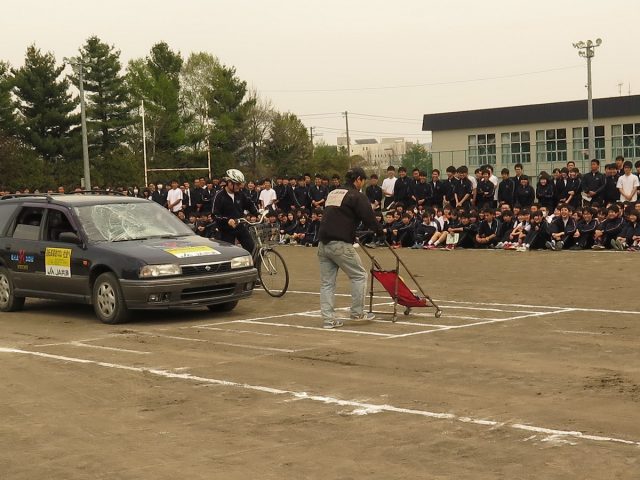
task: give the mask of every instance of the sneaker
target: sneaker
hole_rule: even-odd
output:
[[[625,245],[623,243],[616,239],[612,239],[610,243],[611,245],[615,250],[622,251],[625,249]]]
[[[635,252],[640,251],[640,247],[636,246],[632,246],[627,248],[627,251],[631,252]]]
[[[393,245],[392,246],[393,249],[398,249],[402,247],[400,244],[395,244]]]
[[[511,245],[511,243],[509,242],[503,242],[501,247],[499,247],[505,250],[508,250]]]
[[[500,249],[504,247],[504,243],[506,242],[499,242],[495,247],[496,249]]]
[[[375,314],[371,312],[366,312],[360,315],[351,315],[349,320],[353,322],[369,322],[375,319]]]
[[[591,248],[594,250],[600,250],[605,249],[604,245],[598,244],[594,244]]]
[[[513,243],[511,243],[507,245],[509,246],[504,247],[504,249],[509,250],[516,250],[518,245]]]
[[[562,250],[564,245],[564,242],[562,241],[557,241],[555,247],[556,250]]]
[[[430,250],[432,250],[436,248],[433,244],[427,244],[423,246],[423,249]]]
[[[378,246],[377,245],[376,243],[369,243],[365,244],[365,247],[372,249],[374,249]]]
[[[342,321],[338,320],[332,320],[328,321],[324,321],[323,324],[323,328],[326,329],[330,329],[342,327],[344,324]]]
[[[545,244],[546,248],[550,250],[556,250],[555,244],[551,241],[547,241]],[[594,246],[595,248],[595,245]]]
[[[449,244],[444,248],[448,251],[453,251],[455,248],[455,244]]]
[[[529,249],[526,246],[522,245],[517,247],[516,248],[515,250],[519,252],[525,252]]]

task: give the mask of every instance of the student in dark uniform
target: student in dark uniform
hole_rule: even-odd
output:
[[[602,197],[605,186],[605,177],[600,171],[600,161],[594,158],[591,162],[591,171],[582,176],[582,184],[584,196],[589,198],[584,200],[585,203],[602,205]]]
[[[451,206],[455,207],[455,197],[454,193],[456,185],[458,184],[457,171],[456,167],[452,166],[448,166],[446,170],[447,179],[442,182],[442,188],[444,200]],[[439,207],[441,206],[437,205]]]
[[[431,201],[433,194],[431,187],[431,185],[428,181],[427,183],[426,172],[421,171],[423,172],[419,172],[419,182],[413,185],[412,190],[412,199],[415,206],[418,207],[422,206],[426,207],[431,205]]]
[[[501,176],[502,180],[498,186],[498,204],[500,205],[507,204],[511,209],[514,205],[515,191],[515,184],[513,180],[509,176],[510,173],[508,168],[503,168],[501,171]]]
[[[483,169],[481,172],[482,178],[478,183],[476,201],[476,205],[482,208],[486,207],[495,208],[494,196],[495,190],[495,185],[491,182],[490,177],[490,171],[487,169]]]
[[[605,185],[602,193],[603,201],[603,206],[607,206],[615,204],[619,199],[620,195],[617,186],[617,178],[618,180],[617,172],[615,164],[607,164],[605,167]]]
[[[478,229],[478,233],[476,234],[475,241],[478,248],[486,248],[495,246],[497,242],[498,221],[495,217],[495,211],[491,208],[483,209],[484,218],[481,222]]]
[[[578,176],[579,172],[577,168],[572,168],[569,172],[569,176],[567,180],[566,191],[567,198],[566,199],[566,203],[574,210],[581,206],[582,181]]]
[[[554,200],[555,194],[553,186],[547,173],[545,172],[541,172],[537,187],[536,188],[536,195],[539,205],[547,208],[547,211],[553,211],[555,207],[555,203]]]
[[[533,187],[529,183],[529,177],[523,174],[520,178],[520,184],[516,186],[515,197],[515,204],[519,205],[522,208],[530,208],[534,201],[535,197],[535,193]]]
[[[574,235],[575,243],[571,248],[576,250],[583,249],[589,249],[593,246],[594,240],[594,234],[597,223],[595,216],[595,210],[589,206],[582,209],[582,217],[576,224],[576,231]]]
[[[406,167],[399,167],[398,172],[398,177],[394,185],[394,204],[402,203],[406,207],[411,207],[411,179],[407,176]]]
[[[220,239],[233,244],[237,239],[244,249],[253,254],[255,244],[248,230],[244,224],[238,222],[238,218],[243,218],[245,210],[255,215],[258,215],[258,211],[251,201],[241,192],[241,186],[245,181],[244,175],[238,169],[231,169],[226,172],[225,178],[226,182],[225,189],[218,192],[213,201],[213,212],[220,234]]]
[[[365,193],[371,205],[374,210],[380,210],[382,206],[383,196],[382,190],[378,183],[378,177],[375,173],[370,176],[370,184],[365,188]]]
[[[546,244],[548,249],[558,251],[569,248],[572,246],[575,240],[574,235],[576,231],[576,223],[572,216],[572,210],[570,206],[566,204],[557,205],[560,210],[560,216],[555,217],[551,223],[549,229],[551,238]]]
[[[437,169],[433,169],[431,175],[431,181],[429,184],[431,188],[432,194],[431,200],[427,206],[436,207],[443,207],[444,193],[445,195],[443,184],[440,178],[440,171]]]
[[[462,166],[457,169],[458,180],[454,186],[454,201],[453,206],[456,208],[460,208],[468,210],[471,206],[471,202],[473,193],[473,185],[468,178],[468,169],[466,166]]]

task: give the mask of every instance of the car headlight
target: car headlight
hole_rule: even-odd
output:
[[[252,266],[253,266],[253,261],[251,256],[242,256],[240,257],[236,257],[231,260],[231,269],[248,268]]]
[[[167,264],[163,265],[148,265],[144,266],[140,269],[139,276],[141,278],[155,278],[159,277],[180,275],[182,271],[180,266],[176,264]]]

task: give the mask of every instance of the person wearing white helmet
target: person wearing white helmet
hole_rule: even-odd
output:
[[[213,201],[213,214],[220,232],[220,236],[221,240],[234,244],[237,239],[243,248],[252,253],[255,246],[254,242],[248,230],[244,224],[238,222],[238,219],[244,217],[245,210],[257,216],[258,214],[256,207],[242,190],[245,182],[245,178],[241,171],[234,169],[229,169],[223,178],[226,182],[225,187],[217,193]]]

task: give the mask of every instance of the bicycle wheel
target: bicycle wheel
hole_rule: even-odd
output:
[[[285,262],[281,254],[274,250],[270,249],[264,249],[259,252],[258,259],[258,275],[263,288],[268,294],[274,297],[281,297],[286,293],[289,282],[289,273]]]

